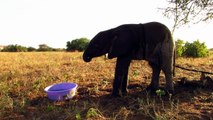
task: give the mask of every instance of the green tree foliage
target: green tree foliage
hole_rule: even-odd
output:
[[[179,39],[176,41],[176,53],[177,57],[181,57],[183,53],[184,49],[184,41]]]
[[[27,52],[27,48],[20,45],[16,45],[18,44],[14,45],[9,45],[5,47],[2,51],[3,52]]]
[[[80,51],[84,51],[88,45],[90,40],[86,38],[79,38],[81,39],[77,39],[70,41],[68,41],[66,47],[67,45],[67,49],[65,50],[70,51],[77,51],[75,50]]]
[[[58,52],[65,51],[65,49],[63,48],[52,48],[52,51],[57,51]]]
[[[192,43],[186,42],[185,47],[184,45],[185,49],[183,53],[184,56],[191,57],[205,57],[209,55],[209,52],[205,44],[206,43],[200,43],[199,40],[197,40]]]
[[[32,47],[28,47],[27,50],[29,52],[36,51],[36,48]]]
[[[45,44],[40,44],[38,49],[36,50],[39,51],[52,51],[53,49],[47,45]]]
[[[180,57],[184,56],[189,57],[205,57],[209,55],[209,51],[206,46],[205,43],[201,43],[199,42],[201,41],[197,40],[192,43],[186,42],[185,45],[183,40],[177,40],[176,43],[176,55]]]

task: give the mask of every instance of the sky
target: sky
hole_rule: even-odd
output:
[[[163,17],[162,12],[158,8],[166,7],[168,3],[164,0],[0,0],[0,45],[5,45],[16,44],[28,47],[33,47],[38,48],[38,45],[42,44],[46,44],[51,47],[56,48],[66,48],[66,42],[72,40],[84,37],[91,39],[99,32],[105,30],[116,27],[122,24],[128,24],[132,23],[135,24],[156,21],[160,22],[166,25],[172,31],[173,20]],[[213,29],[213,23],[212,22],[208,23],[202,23],[194,25],[182,27],[176,30],[174,34],[174,39],[181,39],[185,41],[191,42],[198,39],[206,44],[208,48],[213,48],[213,45],[211,40],[213,37],[212,33]]]

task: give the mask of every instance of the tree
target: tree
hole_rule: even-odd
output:
[[[32,47],[28,47],[27,50],[29,52],[36,51],[36,48]]]
[[[176,44],[176,53],[177,57],[181,57],[184,51],[184,41],[179,39],[177,40],[175,46]]]
[[[14,45],[9,45],[5,47],[2,51],[3,52],[27,52],[27,48],[20,45],[16,45],[18,44]]]
[[[39,51],[52,51],[52,48],[45,44],[40,44],[38,50]]]
[[[173,18],[174,22],[173,29],[172,28],[172,33],[174,33],[175,29],[183,25],[190,23],[197,23],[203,21],[208,21],[212,20],[213,16],[213,0],[168,0],[169,4],[169,6],[168,7],[163,9],[164,10],[163,15],[169,18]]]
[[[201,43],[199,42],[201,41],[197,40],[192,43],[187,42],[185,43],[182,39],[181,41],[180,39],[176,41],[176,55],[179,57],[185,56],[186,57],[205,57],[209,55],[209,51],[206,46],[205,43]]]
[[[73,51],[77,50],[80,51],[84,51],[88,45],[89,43],[89,39],[85,38],[79,38],[81,39],[77,39],[70,41],[68,41],[66,47],[67,45],[67,49],[65,50],[69,51]]]

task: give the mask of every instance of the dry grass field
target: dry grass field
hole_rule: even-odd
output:
[[[129,92],[128,96],[117,98],[112,98],[110,95],[112,88],[112,84],[116,59],[108,60],[104,59],[104,57],[95,58],[92,62],[86,63],[81,59],[82,53],[74,52],[44,52],[8,53],[0,52],[0,119],[3,120],[54,120],[86,120],[84,119],[93,120],[150,120],[165,120],[169,119],[172,120],[177,119],[181,120],[188,119],[198,120],[200,119],[213,120],[213,84],[206,82],[207,87],[190,84],[186,86],[180,83],[181,78],[185,77],[189,80],[194,81],[200,81],[200,73],[192,72],[176,68],[176,77],[174,78],[176,95],[170,96],[166,96],[150,95],[144,90],[150,81],[151,71],[146,61],[132,61],[129,72]],[[47,98],[44,88],[52,84],[62,82],[74,82],[78,84],[78,93],[72,100],[62,101],[52,101]],[[184,67],[213,72],[213,54],[209,57],[205,58],[177,58],[176,63]],[[160,77],[161,85],[165,84],[164,75],[161,73]],[[206,75],[212,79],[213,75]]]

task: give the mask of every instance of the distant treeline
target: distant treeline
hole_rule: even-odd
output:
[[[41,52],[50,51],[84,51],[88,45],[90,40],[86,38],[82,38],[78,39],[75,39],[71,41],[68,41],[66,47],[67,48],[54,48],[47,46],[49,45],[44,44],[40,44],[38,49],[37,49],[33,47],[27,47],[15,44],[15,45],[2,46],[0,50],[2,52],[39,52],[43,51]]]
[[[37,52],[42,51],[63,51],[66,49],[58,48],[54,48],[47,46],[49,45],[43,44],[39,45],[39,48],[37,49],[33,47],[27,47],[19,45],[15,44],[17,45],[10,45],[3,47],[4,48],[0,51],[3,52],[30,52],[39,51]]]
[[[90,41],[89,39],[85,38],[78,38],[80,39],[75,39],[71,41],[68,41],[66,45],[66,48],[54,48],[47,46],[49,45],[43,44],[39,45],[39,47],[38,49],[31,47],[26,47],[19,45],[9,45],[5,47],[0,51],[5,52],[22,52],[43,51],[84,51],[87,47]],[[176,42],[176,56],[179,57],[204,57],[209,56],[209,51],[206,46],[205,43],[202,43],[198,40],[197,40],[192,43],[186,42],[182,40],[178,39]]]

